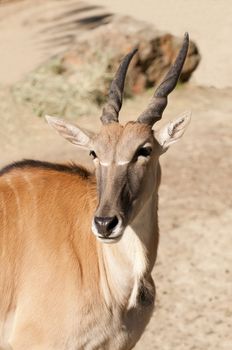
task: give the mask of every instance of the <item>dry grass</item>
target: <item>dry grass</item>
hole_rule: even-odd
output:
[[[84,115],[92,114],[105,102],[107,95],[110,83],[112,79],[113,75],[108,64],[112,52],[106,52],[96,51],[94,62],[82,64],[80,68],[67,71],[61,57],[54,57],[36,70],[28,75],[24,80],[16,84],[12,89],[13,96],[18,103],[21,103],[29,107],[36,116],[43,116],[44,114],[59,115],[65,117],[73,118]],[[126,96],[130,95],[128,86],[126,88]]]

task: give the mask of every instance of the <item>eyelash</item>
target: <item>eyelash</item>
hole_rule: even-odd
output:
[[[97,158],[97,155],[96,154],[92,149],[89,154],[92,158],[93,160]]]

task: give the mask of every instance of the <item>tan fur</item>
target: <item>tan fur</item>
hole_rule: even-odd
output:
[[[97,242],[91,231],[91,220],[96,204],[95,184],[93,180],[85,180],[75,175],[56,173],[55,171],[31,168],[14,170],[2,177],[0,182],[1,198],[1,218],[2,226],[0,238],[1,253],[0,268],[0,307],[1,323],[0,338],[1,350],[10,345],[15,350],[28,348],[33,349],[96,349],[128,349],[136,342],[149,317],[144,311],[138,316],[139,310],[130,311],[130,316],[125,314],[134,282],[134,277],[131,273],[136,255],[130,257],[125,254],[127,249],[133,249],[135,243],[131,240],[132,247],[123,247],[124,241],[120,241],[120,248],[115,246],[104,246]],[[122,324],[136,323],[139,316],[139,323],[133,327],[140,332],[121,330]],[[7,333],[5,325],[10,314],[11,320]],[[110,265],[115,268],[111,274],[106,271]],[[129,275],[132,282],[127,281]],[[116,266],[119,259],[121,264]],[[98,326],[95,332],[94,325]],[[29,191],[28,181],[31,187]],[[145,318],[145,324],[141,317]],[[124,277],[121,270],[125,272]],[[109,294],[107,299],[107,289]]]
[[[85,178],[77,174],[39,167],[28,167],[12,169],[0,176],[0,215],[1,219],[0,236],[0,349],[26,350],[77,350],[81,349],[94,350],[128,350],[133,348],[143,332],[151,316],[154,307],[155,289],[151,274],[156,259],[158,243],[158,222],[157,217],[158,197],[157,193],[160,181],[160,167],[158,162],[160,148],[149,126],[131,122],[124,127],[115,123],[103,127],[100,133],[87,142],[99,156],[95,161],[97,182],[100,177],[104,177],[103,189],[97,189],[95,180],[93,176]],[[124,215],[124,226],[121,238],[116,244],[105,244],[97,240],[91,229],[92,215],[103,210]],[[126,213],[130,208],[122,209],[119,201],[125,175],[133,182],[139,181],[136,198],[131,202],[131,213]],[[138,148],[148,142],[153,149],[149,158],[140,157],[133,162],[134,154]],[[66,136],[65,131],[60,121],[58,126]],[[68,137],[74,137],[68,129]],[[76,130],[72,125],[71,132]],[[83,141],[89,140],[86,135]]]

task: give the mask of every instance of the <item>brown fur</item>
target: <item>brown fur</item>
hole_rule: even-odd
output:
[[[101,304],[102,312],[105,308],[99,278],[101,259],[100,243],[97,242],[91,231],[91,218],[96,205],[96,197],[95,182],[92,177],[86,178],[68,171],[56,171],[53,167],[24,165],[19,164],[4,171],[0,179],[1,203],[1,219],[2,225],[0,237],[1,256],[0,263],[0,317],[2,325],[0,343],[4,350],[3,344],[6,340],[16,349],[23,349],[30,344],[31,349],[38,348],[45,349],[50,343],[59,338],[59,330],[61,326],[72,325],[71,321],[59,322],[69,316],[69,312],[75,310],[83,318],[88,318],[91,312],[96,313]],[[11,325],[8,340],[3,333],[4,326],[11,311],[15,315]],[[113,349],[108,340],[105,345],[99,348]],[[54,322],[53,317],[58,324],[53,328]],[[83,348],[77,346],[80,342],[76,341],[77,348]]]
[[[0,245],[1,249],[0,260],[0,318],[4,320],[4,315],[20,301],[20,294],[33,292],[33,286],[37,286],[38,281],[43,293],[49,293],[52,289],[55,281],[60,278],[61,286],[68,278],[68,272],[73,270],[76,280],[71,283],[75,285],[77,294],[83,288],[90,293],[94,294],[94,301],[97,302],[96,289],[99,283],[99,268],[97,262],[97,243],[91,232],[91,216],[96,204],[96,193],[93,179],[88,180],[78,175],[72,173],[72,168],[64,172],[38,166],[36,168],[29,166],[16,166],[5,172],[0,179],[1,202],[0,207],[1,222]],[[84,217],[80,215],[82,211],[86,212]]]
[[[8,166],[0,172],[0,215],[1,219],[0,236],[0,349],[26,350],[82,350],[129,350],[134,346],[141,336],[152,314],[155,298],[155,289],[151,274],[156,259],[158,243],[158,223],[157,216],[160,175],[159,157],[162,147],[154,137],[149,126],[138,123],[130,122],[124,127],[115,123],[104,126],[99,134],[90,139],[82,130],[61,120],[55,119],[55,127],[62,135],[76,144],[83,144],[99,156],[94,160],[96,168],[97,188],[95,178],[83,168],[70,166],[31,161],[25,161]],[[119,238],[115,244],[106,244],[96,239],[92,224],[93,216],[97,213],[108,215],[118,215],[122,218]],[[135,158],[138,149],[146,144],[150,145],[152,152],[148,157],[140,156]],[[167,148],[167,140],[173,141],[183,133],[169,135],[165,129],[161,135]]]

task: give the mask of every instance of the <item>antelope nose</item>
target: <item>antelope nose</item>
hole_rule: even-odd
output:
[[[109,217],[96,217],[98,216],[94,217],[94,222],[96,226],[97,230],[99,234],[105,237],[109,237],[111,234],[113,230],[117,225],[119,221],[118,220],[117,216]]]

